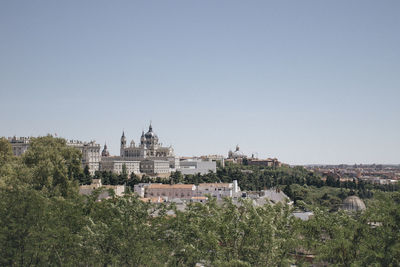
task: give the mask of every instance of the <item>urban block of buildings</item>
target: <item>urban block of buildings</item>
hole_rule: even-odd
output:
[[[82,163],[83,167],[88,166],[89,170],[92,175],[101,168],[100,167],[99,163],[101,159],[100,154],[100,145],[93,141],[88,142],[84,142],[76,140],[67,140],[67,146],[73,147],[81,151],[82,155]],[[8,140],[12,147],[13,154],[16,156],[20,156],[27,151],[30,145],[31,137],[17,137],[9,137]]]
[[[254,157],[254,153],[251,157],[247,157],[242,151],[241,152],[239,146],[237,145],[234,151],[230,150],[228,153],[228,158],[224,161],[239,164],[245,164],[253,166],[275,167],[279,167],[281,166],[281,162],[277,161],[279,160],[275,158],[259,159]]]
[[[137,144],[133,139],[128,143],[124,130],[120,139],[120,152],[118,156],[114,156],[110,155],[106,143],[100,154],[100,145],[94,141],[86,142],[75,140],[67,140],[67,145],[80,150],[82,154],[82,167],[88,167],[90,174],[94,175],[96,171],[107,171],[119,174],[125,171],[129,175],[132,173],[139,176],[146,175],[152,177],[159,177],[164,178],[169,177],[172,172],[178,171],[185,175],[204,175],[211,172],[215,173],[217,168],[217,163],[223,168],[226,162],[241,164],[272,167],[278,167],[282,165],[276,158],[258,159],[253,156],[247,157],[238,147],[233,151],[229,151],[228,156],[226,159],[221,155],[212,155],[197,157],[184,157],[180,158],[174,154],[174,150],[172,146],[163,146],[150,123],[147,133],[143,131]],[[30,137],[14,137],[8,138],[15,156],[20,156],[29,148],[31,139]]]
[[[171,172],[180,171],[184,174],[205,174],[209,172],[216,172],[216,162],[213,158],[190,160],[182,160],[174,154],[174,150],[171,145],[167,147],[160,144],[158,136],[154,133],[151,123],[147,132],[143,132],[137,145],[133,139],[128,145],[124,130],[120,140],[120,156],[111,156],[109,152],[106,143],[100,154],[100,145],[93,141],[85,142],[74,140],[67,140],[67,145],[79,149],[82,154],[82,167],[88,166],[89,171],[92,175],[97,171],[109,171],[117,174],[121,174],[125,170],[128,175],[132,173],[141,176],[146,175],[152,177],[169,177]],[[8,140],[11,144],[14,155],[20,156],[29,148],[31,139],[30,137],[9,137]]]
[[[342,182],[350,182],[354,181],[357,183],[361,181],[368,183],[384,185],[397,184],[400,180],[400,165],[393,165],[371,164],[355,164],[353,165],[341,164],[339,165],[309,165],[304,167],[310,170],[321,175],[324,181],[329,177],[334,178],[334,180]]]

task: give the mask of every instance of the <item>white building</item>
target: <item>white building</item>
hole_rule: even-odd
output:
[[[74,140],[70,140],[66,142],[66,146],[74,147],[80,150],[82,154],[82,164],[83,168],[87,165],[89,168],[89,172],[93,175],[95,171],[99,170],[100,154],[100,145],[95,143],[95,141],[85,142]],[[12,147],[13,152],[15,156],[20,156],[28,149],[30,145],[31,137],[17,137],[9,137],[8,140]]]
[[[225,167],[225,157],[222,155],[202,155],[204,156],[200,156],[199,158],[205,161],[212,161],[219,162],[221,167]]]
[[[82,152],[82,163],[83,167],[88,166],[90,174],[93,175],[96,171],[100,170],[100,144],[95,143],[95,141],[85,142],[74,140],[71,140],[67,141],[67,146],[74,147],[78,149]]]
[[[132,173],[136,174],[140,174],[140,161],[127,160],[121,157],[102,157],[100,165],[100,170],[103,171],[110,171],[117,174],[121,174],[125,165],[126,171],[129,176]]]
[[[13,154],[16,156],[21,156],[29,147],[30,141],[30,137],[19,137],[13,136],[15,137],[8,137],[8,141],[9,141],[12,147]]]
[[[192,174],[192,175],[196,174],[200,174],[202,175],[207,174],[210,172],[216,173],[216,162],[211,160],[207,161],[200,160],[196,159],[187,159],[189,160],[184,160],[180,161],[180,168],[178,169],[182,174],[187,175]]]
[[[197,186],[196,193],[197,196],[203,196],[210,195],[219,199],[226,197],[234,197],[240,194],[240,189],[238,185],[237,180],[234,180],[233,183],[202,183]]]
[[[156,176],[165,177],[169,176],[170,172],[170,165],[169,161],[165,160],[156,160],[147,159],[140,161],[140,172],[144,174],[146,174],[150,176]]]
[[[128,147],[127,142],[124,131],[122,134],[120,145],[120,157],[127,160],[138,161],[143,162],[140,168],[143,173],[150,175],[154,175],[161,174],[162,176],[169,175],[171,171],[174,171],[179,168],[179,158],[175,156],[173,148],[170,146],[168,147],[162,146],[157,135],[153,131],[152,125],[150,123],[149,130],[145,134],[143,131],[138,145],[136,145],[133,139],[130,143]],[[167,162],[168,166],[168,172],[165,166]],[[155,161],[151,164],[150,161]]]
[[[133,139],[128,147],[126,143],[126,138],[124,132],[121,137],[120,156],[128,159],[137,160],[141,161],[145,159],[154,160],[165,160],[169,162],[170,168],[173,171],[179,167],[179,158],[175,156],[173,148],[171,146],[165,147],[160,143],[157,135],[153,131],[152,125],[150,123],[149,129],[147,133],[142,132],[139,145],[135,144]]]
[[[160,197],[166,200],[171,200],[176,198],[189,200],[196,195],[195,194],[196,186],[193,184],[176,184],[172,185],[166,184],[160,184],[142,183],[134,186],[134,192],[141,197],[150,198],[156,197]]]
[[[219,199],[226,197],[234,197],[239,196],[240,192],[240,188],[239,188],[236,180],[234,180],[233,183],[204,183],[197,186],[193,184],[173,184],[175,185],[163,184],[141,183],[134,186],[134,192],[141,197],[149,198],[160,197],[166,200],[170,201],[176,198],[188,200],[195,202],[205,202],[207,198],[206,197],[207,195],[211,195],[211,197],[215,197]]]

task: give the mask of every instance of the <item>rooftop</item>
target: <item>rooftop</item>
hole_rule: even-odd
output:
[[[200,183],[199,186],[210,187],[215,187],[219,188],[224,187],[229,187],[233,185],[229,183]]]
[[[172,185],[166,184],[151,184],[147,187],[150,189],[192,189],[194,188],[194,184],[176,184]]]

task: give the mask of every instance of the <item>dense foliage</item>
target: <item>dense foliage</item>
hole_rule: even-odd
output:
[[[285,204],[256,206],[246,199],[235,204],[229,198],[220,203],[213,199],[205,204],[189,204],[185,212],[180,211],[173,205],[155,205],[143,202],[131,194],[97,202],[98,191],[87,197],[78,195],[78,184],[90,183],[90,174],[81,168],[80,153],[76,150],[66,146],[64,140],[47,136],[33,140],[30,150],[20,158],[13,157],[8,140],[0,139],[0,266],[194,266],[197,262],[207,266],[288,266],[293,263],[308,265],[304,255],[309,254],[315,255],[314,261],[340,266],[400,266],[400,194],[396,192],[377,192],[367,201],[368,210],[360,214],[350,214],[340,211],[328,211],[325,204],[359,189],[327,187],[317,177],[301,168],[256,170],[252,173],[242,173],[238,167],[221,168],[217,174],[187,177],[189,181],[182,181],[182,176],[177,172],[169,182],[229,181],[237,179],[243,188],[256,190],[275,185],[289,186],[298,203],[297,207],[303,206],[314,211],[315,216],[304,222],[292,216],[292,207]],[[141,180],[134,175],[129,180],[127,173],[121,175],[101,174],[103,179],[120,183],[135,184]]]

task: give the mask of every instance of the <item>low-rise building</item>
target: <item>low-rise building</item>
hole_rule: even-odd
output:
[[[279,167],[281,166],[281,162],[280,162],[275,158],[261,159],[249,158],[247,161],[248,165],[258,166],[275,167]]]
[[[138,174],[140,173],[140,162],[138,161],[124,159],[124,158],[116,156],[117,157],[102,157],[101,164],[100,163],[101,169],[100,167],[101,171],[110,171],[117,174],[121,174],[123,171],[124,166],[125,166],[127,174],[130,175],[131,173]]]
[[[155,197],[161,197],[169,199],[177,198],[184,199],[191,199],[195,194],[196,186],[193,184],[177,184],[173,185],[165,184],[150,184],[145,187],[144,197],[150,198]]]
[[[216,173],[216,162],[210,160],[206,161],[195,159],[189,159],[187,160],[181,160],[180,163],[180,168],[179,170],[182,174],[187,175],[191,174],[192,175],[197,174],[201,174],[202,175],[207,174],[210,172]]]
[[[181,199],[190,200],[193,202],[203,202],[208,198],[203,198],[208,195],[221,199],[225,197],[236,197],[240,195],[240,189],[236,180],[234,180],[233,183],[203,183],[196,186],[193,184],[173,184],[175,185],[164,184],[140,183],[134,186],[134,191],[139,197],[146,198],[161,197],[165,199],[170,200],[178,198]]]
[[[226,197],[233,197],[238,195],[240,191],[240,189],[236,180],[234,180],[233,183],[202,183],[197,186],[196,193],[197,196],[203,196],[210,195],[211,197],[215,197],[219,199]]]
[[[148,160],[144,160],[140,161],[140,172],[147,175],[152,176],[165,177],[169,177],[170,173],[170,165],[169,161],[165,160],[156,160],[146,159]]]
[[[223,155],[202,155],[204,156],[200,156],[199,158],[204,161],[216,161],[214,162],[219,163],[222,168],[225,167],[225,159]]]
[[[204,196],[198,196],[196,197],[192,197],[190,201],[190,202],[197,203],[204,203],[208,201],[208,197]]]
[[[106,189],[112,189],[114,192],[116,196],[123,196],[123,195],[125,191],[125,186],[123,185],[102,185],[101,180],[102,179],[93,179],[92,183],[89,185],[81,185],[79,188],[79,193],[83,195],[90,195],[92,194],[94,190],[101,188],[105,189],[99,194],[98,199],[98,200],[107,199],[111,197],[108,190]]]

